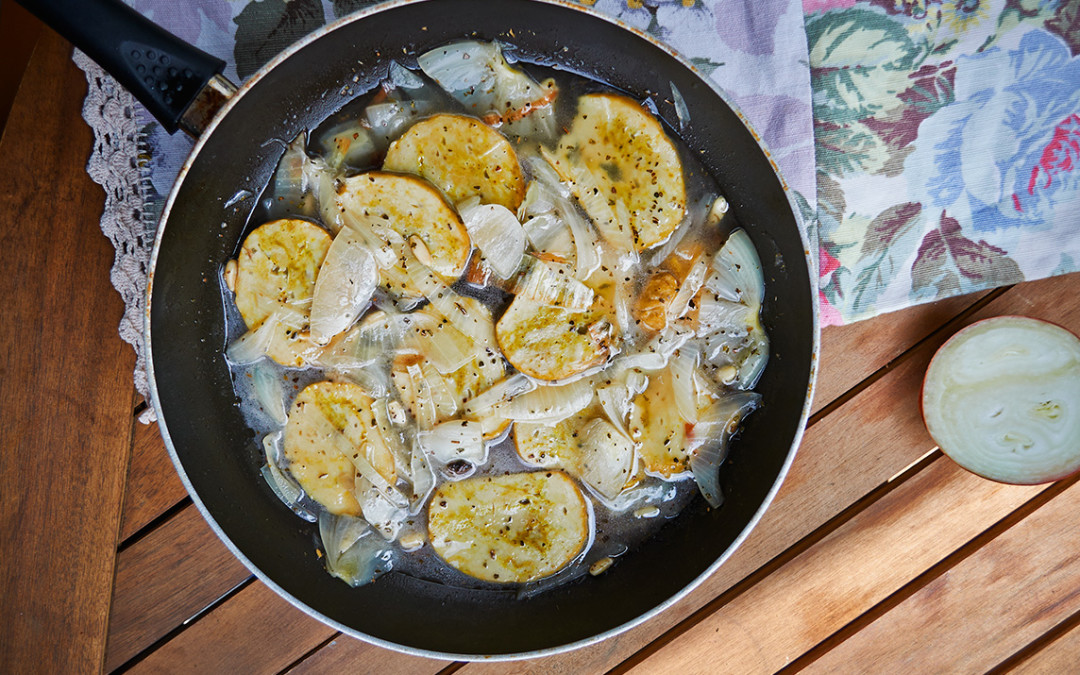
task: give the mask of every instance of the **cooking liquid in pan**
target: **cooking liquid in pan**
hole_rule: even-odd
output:
[[[667,519],[674,518],[700,491],[689,469],[667,478],[651,474],[618,496],[618,510],[600,499],[595,491],[582,487],[590,511],[591,535],[580,554],[554,574],[523,584],[491,583],[457,571],[435,553],[427,538],[427,507],[404,519],[393,545],[373,534],[364,540],[373,545],[374,575],[390,570],[458,587],[500,590],[512,589],[527,595],[605,567],[606,558],[616,559],[656,532]],[[283,410],[289,410],[297,394],[309,384],[327,379],[348,380],[315,367],[287,368],[265,358],[252,363],[231,366],[242,413],[260,442],[282,429],[280,415],[268,413],[267,381],[280,384]],[[714,208],[721,193],[714,181],[670,130],[681,159],[686,188],[686,222],[671,236],[679,238],[678,249],[701,251],[711,257],[738,227],[732,214]],[[515,449],[512,425],[488,446],[487,463],[478,467],[453,463],[434,470],[436,485],[468,475],[505,475],[538,470],[522,461]],[[581,94],[612,91],[602,84],[570,73],[524,64],[514,64],[531,75],[537,83],[552,77],[559,88],[554,110],[559,134],[569,128],[577,112],[576,102]],[[246,232],[277,218],[302,218],[322,224],[310,193],[299,199],[281,199],[272,180],[251,213]],[[334,134],[365,117],[370,105],[383,102],[385,92],[375,91],[357,98],[310,133],[306,149],[310,156],[325,155]],[[409,90],[407,95],[419,111],[394,132],[398,136],[413,123],[436,113],[470,114],[468,110],[425,77],[422,88]],[[451,286],[455,292],[484,302],[496,322],[513,299],[513,281],[478,286],[461,277]],[[640,253],[640,262],[623,288],[631,290],[630,304],[638,297],[673,246],[662,243]],[[354,155],[343,164],[347,175],[381,168],[386,148],[383,138],[368,155]],[[235,305],[231,292],[223,283],[230,344],[248,330]],[[360,377],[377,403],[399,397],[388,378],[372,378]],[[530,179],[529,163],[538,157],[536,140],[526,138],[514,140],[514,148],[530,161],[522,162],[526,181]],[[309,520],[316,521],[322,507],[306,496],[292,502],[293,510]],[[737,391],[738,386],[717,382],[719,366],[705,364],[702,356],[702,365],[716,391]],[[406,71],[393,67],[389,78],[416,87],[419,70]],[[380,289],[375,294],[376,306],[393,305],[393,299]],[[401,541],[423,541],[418,549],[405,551]],[[708,341],[693,336],[703,354],[710,349]],[[407,421],[408,438],[415,438],[415,420]],[[627,351],[641,347],[648,339],[640,336]],[[370,366],[387,369],[385,361]],[[367,161],[356,165],[356,156]],[[325,542],[315,544],[325,551]],[[546,147],[555,147],[550,138]],[[273,481],[264,467],[264,476]]]

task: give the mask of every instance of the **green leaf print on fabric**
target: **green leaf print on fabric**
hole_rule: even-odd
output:
[[[332,9],[335,17],[338,18],[345,16],[378,3],[380,0],[332,0]]]
[[[1022,282],[1024,277],[1018,265],[1006,255],[1006,251],[981,240],[977,242],[965,237],[958,221],[942,212],[939,227],[930,231],[924,236],[912,269],[912,293],[917,296],[944,297],[982,288],[986,288]]]
[[[857,268],[853,272],[854,281],[850,293],[850,305],[854,314],[861,314],[872,311],[878,298],[901,272],[918,240],[916,229],[923,208],[919,203],[908,202],[888,208],[870,223],[863,240]]]
[[[888,16],[872,10],[852,9],[844,12],[831,12],[807,18],[807,28],[815,119],[836,124],[850,123],[897,106],[896,96],[907,87],[907,77],[921,55],[902,24]]]
[[[324,24],[326,20],[320,0],[251,0],[233,20],[237,25],[234,50],[237,72],[240,78],[246,79],[276,55],[293,43]]]

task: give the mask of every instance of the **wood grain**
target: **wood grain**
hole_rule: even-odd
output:
[[[592,673],[605,672],[650,644],[709,605],[723,605],[722,595],[880,486],[934,447],[922,424],[915,395],[934,349],[946,338],[937,335],[879,379],[808,429],[786,480],[762,520],[727,562],[689,596],[648,622],[632,630],[585,649],[532,662],[524,672],[515,664],[466,664],[462,673],[518,673],[523,672]],[[827,347],[831,328],[823,335],[823,352]]]
[[[670,640],[687,627],[680,622],[692,625],[727,602],[735,590],[753,586],[756,573],[763,576],[772,570],[762,568],[806,537],[821,533],[826,523],[855,504],[935,447],[923,427],[918,409],[918,393],[924,371],[935,349],[960,327],[986,316],[1008,313],[1054,313],[1060,321],[1075,322],[1080,330],[1080,307],[1065,315],[1061,309],[1077,306],[1068,299],[1076,293],[1080,276],[1076,274],[1021,285],[1003,293],[975,314],[947,330],[933,335],[900,359],[882,377],[831,412],[809,429],[790,471],[773,504],[744,543],[720,569],[689,596],[641,626],[589,648],[524,664],[465,664],[462,673],[605,673],[656,641]],[[834,329],[823,332],[823,352],[827,352]]]
[[[280,597],[259,581],[243,589],[217,610],[195,623],[131,669],[132,673],[172,673],[180,670],[193,673],[269,673],[283,670],[335,634],[333,629],[308,616]]]
[[[133,439],[131,459],[127,475],[121,533],[121,540],[125,540],[181,501],[187,494],[166,449],[156,424],[145,424],[133,419]]]
[[[877,604],[1043,490],[1044,486],[1030,487],[1005,486],[974,476],[943,457],[904,483],[817,544],[630,671],[637,674],[707,672],[714,654],[723,653],[725,673],[775,672]],[[864,665],[865,661],[855,660],[850,663]]]
[[[819,377],[814,396],[812,411],[817,412],[894,360],[922,340],[986,297],[987,292],[960,296],[917,306],[852,324],[829,327],[823,330],[822,348],[819,364]]]
[[[126,662],[250,577],[250,573],[219,540],[194,506],[190,506],[119,554],[118,558],[106,657],[106,669],[110,670]]]
[[[351,673],[371,673],[375,675],[435,675],[451,664],[451,662],[397,654],[343,635],[339,636],[288,670],[289,675],[328,675],[346,672]]]
[[[42,33],[11,111],[0,149],[0,240],[7,267],[0,284],[6,307],[4,329],[0,334],[0,393],[4,423],[0,427],[0,531],[0,662],[6,672],[74,672],[99,669],[102,665],[124,480],[130,448],[133,352],[116,334],[124,306],[107,281],[114,251],[98,226],[103,204],[102,190],[88,179],[84,168],[92,145],[91,130],[78,119],[86,89],[84,76],[70,61],[71,47],[52,32]]]
[[[1010,671],[1014,675],[1040,675],[1048,673],[1067,673],[1076,668],[1077,663],[1080,652],[1080,625],[1074,625],[1071,629],[1020,663]]]
[[[1075,514],[1080,505],[1080,483],[1074,483],[1069,489],[969,557],[811,665],[806,673],[845,673],[984,672],[1080,609],[1080,528],[1076,527]],[[1073,653],[1072,667],[1060,672],[1075,671],[1076,657]]]

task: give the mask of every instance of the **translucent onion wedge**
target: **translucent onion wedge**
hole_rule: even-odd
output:
[[[503,56],[499,45],[485,42],[463,41],[438,48],[420,56],[418,62],[422,70],[433,79],[470,112],[507,133],[518,136],[539,134],[546,138],[553,138],[555,132],[554,103],[557,92],[552,83],[539,84],[524,72],[510,66]]]
[[[378,152],[376,144],[369,131],[357,120],[348,120],[333,127],[322,136],[320,144],[323,151],[322,155],[328,167],[333,170],[341,169],[347,166],[358,169],[370,166],[374,161]]]
[[[691,471],[702,495],[713,508],[718,508],[722,504],[723,498],[719,483],[719,467],[727,457],[731,435],[738,430],[740,422],[760,404],[761,396],[754,392],[739,392],[720,399],[702,413],[698,422],[694,426],[689,439]]]
[[[257,401],[274,423],[283,427],[287,421],[287,412],[284,387],[282,379],[277,370],[265,363],[257,363],[251,371],[253,390]]]
[[[415,515],[422,510],[435,487],[435,475],[426,454],[418,441],[412,444],[413,449],[410,459],[410,472],[412,487],[412,492],[409,497],[409,515]]]
[[[541,305],[557,306],[570,310],[588,310],[594,302],[595,294],[593,290],[570,275],[562,273],[540,260],[532,259],[526,273],[514,289],[515,296],[530,300]]]
[[[615,372],[610,376],[606,374],[597,378],[603,382],[596,387],[596,395],[597,399],[608,418],[623,434],[629,436],[627,426],[631,403],[636,396],[644,391],[648,385],[648,377],[640,371],[614,367],[608,369]]]
[[[393,553],[390,544],[377,535],[363,519],[346,516],[335,516],[325,512],[319,516],[320,537],[325,553],[325,563],[328,571],[334,576],[354,587],[365,585],[393,568]]]
[[[523,374],[517,373],[498,382],[487,390],[465,402],[463,409],[463,413],[470,416],[484,414],[497,405],[537,388],[537,384]]]
[[[484,464],[487,459],[487,447],[484,441],[480,423],[467,420],[452,420],[437,425],[427,431],[421,431],[417,439],[429,456],[444,464],[459,460],[464,460],[476,466]]]
[[[364,520],[379,534],[387,541],[393,541],[397,536],[408,514],[407,510],[401,506],[392,503],[364,477],[358,476],[355,481],[355,490],[362,512]]]
[[[253,363],[265,356],[281,326],[286,324],[285,315],[288,310],[283,309],[273,313],[262,322],[256,329],[247,331],[239,338],[231,343],[226,350],[226,358],[234,365],[244,365]],[[302,315],[298,312],[289,320],[288,325],[298,320],[302,320]]]
[[[634,476],[636,455],[633,442],[607,420],[598,418],[590,421],[578,432],[580,445],[571,471],[606,500],[615,500]]]
[[[922,412],[928,430],[943,452],[964,468],[983,477],[1010,484],[1039,484],[1067,477],[1080,469],[1080,338],[1060,326],[1032,318],[1016,316],[1002,316],[980,321],[958,332],[938,350],[927,370],[921,397]]]
[[[305,494],[300,486],[283,472],[281,468],[282,453],[280,445],[283,432],[278,431],[266,435],[263,439],[264,452],[267,463],[262,469],[263,477],[281,501],[295,513],[309,522],[315,522],[317,508],[312,504],[305,504]]]
[[[760,308],[764,295],[764,278],[758,254],[745,230],[737,229],[732,232],[718,254],[713,258],[712,272],[706,286],[724,299],[741,303],[752,308]]]
[[[480,204],[478,198],[462,204],[458,208],[471,241],[481,252],[485,261],[500,279],[508,279],[519,267],[526,248],[526,234],[514,213],[504,206],[497,204]]]
[[[312,300],[310,324],[311,337],[317,344],[326,344],[334,336],[347,329],[368,306],[378,283],[379,275],[374,256],[363,238],[352,229],[346,228],[339,232],[335,237],[320,268],[316,281]]]
[[[537,190],[545,190],[545,198],[553,204],[555,214],[570,228],[575,244],[576,269],[575,276],[581,280],[587,280],[600,266],[601,262],[600,258],[601,246],[598,235],[593,227],[581,216],[576,207],[570,200],[570,192],[552,166],[543,157],[523,155],[521,157],[523,165],[528,169],[537,185]]]
[[[594,384],[590,378],[583,378],[564,385],[541,386],[531,391],[517,395],[498,405],[499,414],[516,421],[522,421],[554,423],[566,418],[582,410],[592,402],[594,394]]]
[[[473,339],[463,333],[448,321],[423,310],[400,316],[404,328],[403,345],[424,355],[440,373],[445,374],[455,372],[476,357],[477,347]]]
[[[687,423],[693,424],[697,422],[699,417],[698,404],[698,393],[696,388],[695,375],[697,369],[698,353],[696,346],[690,343],[677,350],[672,356],[669,362],[669,367],[675,399],[680,414]]]

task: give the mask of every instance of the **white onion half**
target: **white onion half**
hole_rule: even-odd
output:
[[[1037,484],[1060,479],[1080,470],[1080,338],[1056,324],[1020,316],[1002,316],[978,322],[958,332],[938,350],[927,370],[920,402],[928,431],[942,451],[967,470],[993,480],[1013,484]]]

